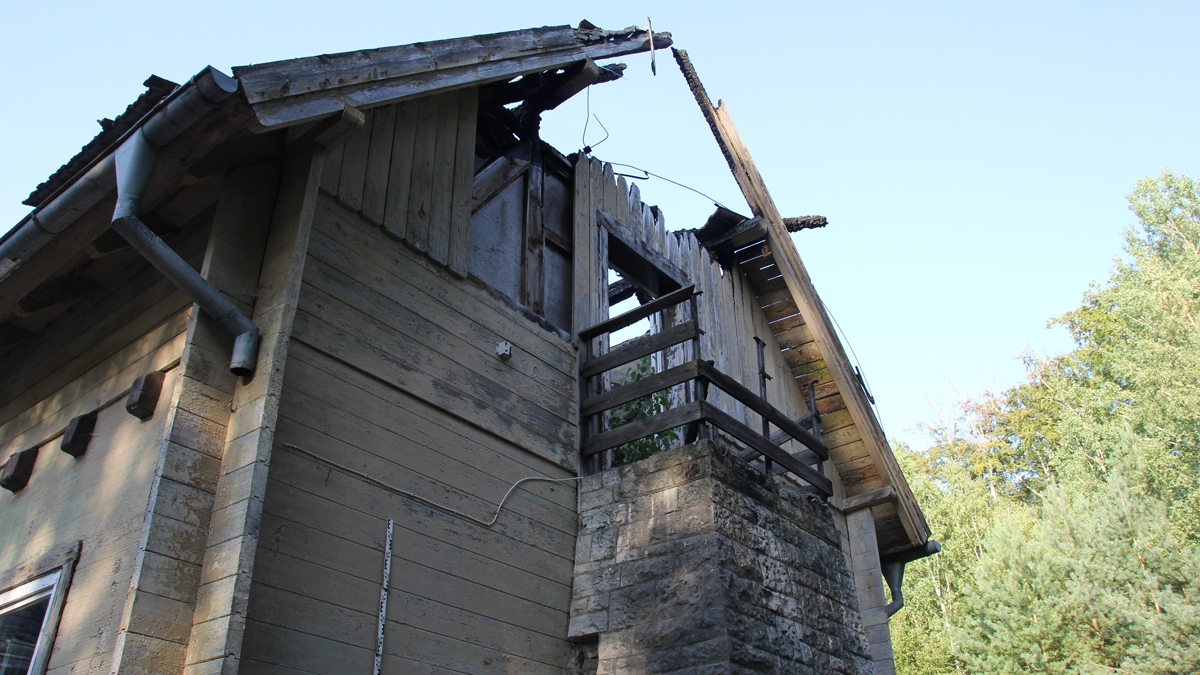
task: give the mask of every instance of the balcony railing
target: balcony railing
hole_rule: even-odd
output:
[[[747,448],[741,455],[745,459],[764,458],[766,468],[773,464],[805,481],[827,498],[832,492],[831,482],[823,473],[821,461],[828,459],[829,451],[818,437],[733,378],[715,368],[713,362],[697,358],[627,384],[609,389],[603,386],[603,375],[613,369],[684,343],[691,342],[693,355],[700,355],[700,335],[695,288],[689,286],[649,302],[635,309],[581,331],[579,336],[584,345],[584,356],[580,366],[581,455],[586,460],[623,445],[680,427],[685,427],[685,442],[714,437],[713,430],[717,428]],[[657,414],[633,421],[617,428],[603,429],[603,412],[682,384],[689,400]],[[690,318],[657,332],[628,341],[605,353],[597,353],[594,344],[597,339],[657,313],[684,303],[690,304]],[[764,421],[761,434],[708,400],[710,387],[715,387],[762,417]],[[790,439],[796,441],[807,450],[792,454],[779,445]],[[780,429],[773,436],[770,432],[771,424]],[[813,416],[812,429],[817,430]]]

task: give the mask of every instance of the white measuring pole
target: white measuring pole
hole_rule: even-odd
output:
[[[386,539],[384,569],[381,590],[378,623],[377,644],[374,663],[374,675],[380,675],[383,650],[389,584],[392,552],[394,521],[389,518]]]

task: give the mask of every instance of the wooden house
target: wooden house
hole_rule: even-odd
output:
[[[681,63],[751,206],[750,218],[722,209],[692,230],[666,231],[662,214],[595,157],[558,152],[538,138],[539,116],[588,86],[619,78],[623,67],[604,60],[671,46],[669,33],[603,30],[584,22],[578,27],[542,28],[234,68],[233,78],[208,67],[181,87],[152,76],[145,93],[28,198],[33,211],[0,241],[0,589],[3,673],[135,673],[566,672],[580,507],[576,478],[608,469],[614,447],[679,427],[679,443],[708,439],[741,455],[740,463],[817,498],[839,529],[858,604],[843,614],[864,626],[876,672],[891,668],[882,575],[935,544],[790,239],[724,107],[712,108],[682,54]],[[608,411],[654,391],[667,391],[671,410],[615,428]],[[623,388],[606,372],[647,357],[653,374]],[[617,345],[609,333],[642,317],[652,322],[649,335]],[[610,317],[610,305],[638,297],[630,313]]]

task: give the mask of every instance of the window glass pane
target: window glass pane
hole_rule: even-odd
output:
[[[51,596],[47,594],[33,602],[0,614],[0,675],[26,675],[33,655],[50,602]]]

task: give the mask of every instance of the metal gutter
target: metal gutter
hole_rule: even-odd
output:
[[[141,254],[235,338],[230,369],[235,375],[246,376],[253,374],[257,358],[258,332],[252,321],[202,277],[138,218],[141,202],[158,160],[159,150],[178,137],[194,123],[238,91],[238,81],[209,66],[162,101],[137,125],[123,136],[115,152],[108,153],[41,207],[37,208],[0,242],[0,281],[102,200],[116,186],[118,198],[111,225]]]

